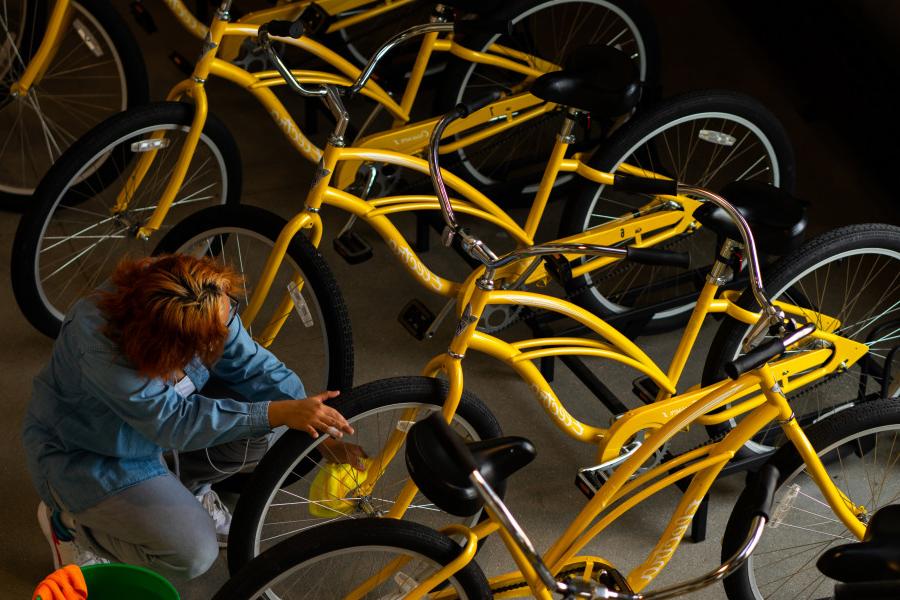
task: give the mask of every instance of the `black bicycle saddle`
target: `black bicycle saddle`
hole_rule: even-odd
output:
[[[889,505],[880,509],[871,518],[862,542],[842,545],[828,549],[818,560],[817,567],[827,577],[844,583],[871,581],[900,580],[900,505]]]
[[[807,224],[806,203],[786,192],[769,184],[753,181],[738,181],[726,185],[721,191],[721,195],[734,206],[744,216],[751,228],[753,236],[760,252],[771,255],[783,255],[800,245]],[[704,226],[724,237],[738,241],[742,239],[736,225],[723,209],[711,203],[706,203],[694,211],[693,217]]]
[[[536,453],[534,446],[525,438],[508,436],[476,442],[466,443],[445,422],[440,412],[436,412],[414,425],[408,432],[406,444],[406,464],[411,477],[423,494],[441,510],[457,516],[472,516],[480,510],[482,502],[469,478],[469,471],[465,467],[466,457],[460,456],[460,452],[468,452],[484,478],[495,491],[503,493],[505,479],[532,461]],[[448,436],[456,436],[458,444],[448,443]]]
[[[537,78],[529,90],[531,94],[546,101],[590,112],[597,117],[615,117],[631,111],[640,100],[641,88],[637,67],[627,55],[616,48],[604,45],[589,45],[574,52],[562,70],[545,74]]]

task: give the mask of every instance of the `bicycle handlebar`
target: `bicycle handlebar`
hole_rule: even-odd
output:
[[[334,86],[324,85],[312,88],[306,87],[295,79],[291,72],[271,45],[270,36],[298,38],[304,34],[305,28],[301,17],[292,22],[276,20],[261,25],[258,30],[258,44],[264,49],[278,71],[293,90],[302,95],[309,97],[324,96],[328,93],[326,89]],[[429,23],[411,27],[396,35],[383,44],[368,61],[361,71],[357,79],[346,91],[349,96],[355,95],[364,87],[373,74],[377,64],[396,47],[409,40],[433,32],[452,32],[454,28],[454,23]]]
[[[782,338],[777,338],[764,343],[747,353],[727,363],[724,368],[726,375],[732,379],[737,379],[742,374],[759,367],[770,360],[785,352],[786,348],[815,332],[815,325],[807,324]]]
[[[362,89],[371,77],[379,61],[383,59],[393,49],[411,39],[430,33],[454,32],[454,23],[438,23],[430,23],[414,26],[397,34],[382,45],[369,60],[362,70],[360,75],[357,80],[349,89],[349,95],[354,95]]]
[[[302,16],[294,21],[280,20],[275,20],[268,22],[265,26],[268,35],[273,35],[277,37],[287,37],[295,39],[302,37],[305,33],[305,26],[302,20]]]
[[[271,44],[270,35],[278,35],[274,32],[270,31],[270,27],[274,26],[278,30],[288,31],[291,27],[283,25],[287,21],[272,21],[259,27],[257,37],[258,43],[268,55],[275,68],[283,78],[288,86],[296,92],[307,97],[323,97],[327,95],[329,86],[323,85],[312,87],[307,87],[296,79],[289,68],[285,65],[281,58]]]

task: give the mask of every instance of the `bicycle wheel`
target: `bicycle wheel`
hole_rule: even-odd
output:
[[[252,336],[298,374],[308,394],[327,390],[343,390],[352,387],[353,365],[353,349],[351,327],[345,302],[332,273],[319,252],[301,235],[292,240],[283,263],[275,274],[270,293],[254,321],[245,325]],[[187,218],[171,229],[159,243],[153,253],[182,253],[197,256],[208,256],[235,269],[244,279],[245,289],[241,299],[245,309],[262,272],[266,261],[286,221],[280,217],[258,207],[236,205],[210,207]],[[279,330],[266,330],[266,324],[283,319]],[[287,298],[293,299],[294,307],[284,303]],[[288,291],[290,285],[296,290],[293,294]]]
[[[214,600],[248,600],[261,598],[267,600],[354,598],[399,598],[456,558],[461,550],[459,544],[447,536],[420,524],[390,519],[370,519],[363,521],[338,521],[292,536],[266,551],[229,580],[214,596]],[[471,600],[492,598],[486,578],[476,562],[471,561],[443,584],[440,591],[450,597]],[[401,569],[363,595],[350,595],[353,591],[397,559],[406,561]]]
[[[46,2],[30,0],[14,0],[0,4],[0,36],[6,41],[0,48],[0,133],[0,201],[12,208],[25,208],[42,177],[67,148],[95,125],[107,117],[148,101],[148,79],[142,55],[126,24],[106,0],[73,0],[52,61],[43,74],[25,94],[12,95],[11,87],[20,77],[40,43],[51,11]]]
[[[115,116],[103,122],[67,150],[43,179],[34,196],[32,206],[19,223],[13,244],[11,276],[16,301],[29,322],[42,333],[55,338],[64,314],[70,305],[105,279],[122,255],[145,256],[153,249],[148,242],[136,239],[135,234],[151,215],[179,155],[193,116],[193,106],[177,103],[160,103],[137,108]],[[185,178],[162,227],[163,232],[184,217],[206,206],[240,201],[241,163],[236,143],[221,122],[210,114]],[[127,188],[128,205],[125,211],[113,212],[119,193],[127,186],[136,154],[146,151],[155,133],[164,134],[165,138],[140,186]]]
[[[492,44],[499,44],[562,66],[570,55],[586,45],[606,44],[620,49],[632,58],[646,90],[655,87],[658,79],[659,49],[653,21],[640,4],[631,0],[520,0],[507,4],[499,13],[490,15],[491,20],[512,22],[512,35],[484,34],[470,36],[462,42],[467,48],[484,51]],[[448,157],[447,166],[479,188],[496,185],[502,193],[490,194],[497,197],[534,194],[564,118],[562,111],[553,111],[501,134],[458,150],[454,159]],[[442,115],[458,103],[480,99],[495,89],[513,93],[525,90],[533,80],[500,68],[451,58],[435,106],[435,113]],[[556,185],[566,184],[573,176],[561,176]],[[452,168],[457,161],[461,168]]]
[[[681,182],[717,190],[734,180],[759,180],[792,191],[795,183],[795,160],[790,141],[777,119],[755,100],[741,94],[723,91],[702,91],[675,96],[632,119],[588,162],[591,167],[613,173],[624,163],[675,178]],[[691,254],[692,270],[641,265],[631,262],[623,262],[573,280],[568,290],[575,302],[603,317],[669,302],[671,306],[649,314],[645,333],[663,331],[682,326],[687,319],[717,250],[716,234],[698,228],[670,241],[663,247]],[[633,210],[648,204],[649,196],[614,191],[584,180],[563,209],[559,232],[563,237],[631,217]]]
[[[828,327],[827,319],[837,318],[841,323],[834,333],[868,345],[868,355],[850,367],[786,394],[800,422],[805,425],[853,404],[863,402],[886,387],[889,396],[899,395],[900,365],[897,360],[890,366],[887,356],[897,345],[900,332],[900,227],[876,224],[848,226],[828,232],[810,241],[777,263],[766,273],[765,284],[770,297],[813,311],[818,315],[813,322],[819,327]],[[702,379],[704,386],[725,379],[724,364],[741,353],[741,346],[750,326],[728,318],[720,327],[710,347]],[[774,427],[761,433],[745,446],[744,452],[765,453],[782,444],[784,439],[780,428]],[[744,291],[738,305],[751,310],[760,310],[749,291]],[[714,436],[735,426],[735,420],[707,428]],[[797,352],[819,349],[822,344],[818,342],[804,345]],[[810,315],[798,321],[813,320]]]
[[[435,6],[431,3],[413,2],[341,29],[329,35],[328,40],[334,42],[331,46],[360,67],[365,65],[383,43],[395,35],[413,26],[428,23]],[[418,50],[418,45],[413,43],[405,48],[399,48],[385,67],[389,71],[395,71],[393,75],[405,75],[415,60],[415,54]],[[349,18],[376,7],[377,2],[370,5],[342,12],[334,16],[335,21]],[[402,64],[403,71],[394,70]],[[383,77],[383,73],[378,74]]]
[[[857,541],[828,507],[821,492],[811,478],[799,454],[791,444],[779,450],[769,461],[779,469],[780,479],[775,495],[774,521],[766,529],[758,546],[745,565],[724,581],[725,588],[730,600],[816,598],[829,596],[836,582],[827,578],[816,569],[815,561],[829,546]],[[807,434],[832,479],[854,504],[864,507],[863,521],[884,505],[896,503],[900,495],[900,407],[895,399],[882,399],[853,407],[807,428]],[[742,542],[748,531],[752,515],[748,505],[752,489],[748,486],[737,501],[724,532],[722,557],[730,556]]]
[[[314,440],[301,431],[289,431],[270,449],[254,471],[252,479],[240,497],[234,513],[229,537],[228,558],[230,573],[237,573],[249,561],[267,548],[287,537],[336,519],[356,519],[383,515],[390,510],[395,498],[409,478],[406,468],[403,445],[372,489],[362,497],[336,498],[347,505],[325,506],[310,501],[312,485],[326,461],[322,444],[324,436]],[[361,446],[371,457],[381,450],[392,433],[440,409],[447,392],[446,382],[426,377],[401,377],[372,382],[354,389],[338,398],[333,405],[354,427],[355,435],[342,437],[342,441]],[[454,417],[453,426],[462,436],[471,441],[502,436],[499,424],[484,404],[473,395],[465,392]],[[438,528],[451,523],[454,518],[438,510],[422,494],[417,494],[403,518]],[[346,473],[352,480],[352,495],[361,483],[358,472],[349,468]],[[325,473],[322,477],[337,477],[344,474]],[[467,520],[474,523],[478,516]]]

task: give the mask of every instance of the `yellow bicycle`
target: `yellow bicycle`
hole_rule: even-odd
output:
[[[259,465],[236,509],[229,546],[230,568],[239,576],[221,591],[228,598],[373,597],[550,597],[579,585],[611,588],[610,598],[669,597],[673,589],[640,595],[667,565],[718,473],[750,444],[766,443],[781,447],[768,457],[765,482],[752,482],[737,503],[723,538],[723,559],[746,553],[745,537],[758,538],[758,485],[776,491],[775,524],[754,556],[725,582],[730,598],[795,598],[824,584],[813,559],[832,543],[862,538],[869,515],[900,495],[897,436],[900,429],[900,381],[891,365],[900,331],[900,228],[888,225],[849,226],[809,241],[774,267],[764,287],[753,233],[741,214],[716,193],[670,182],[667,195],[703,198],[697,218],[726,237],[667,372],[657,365],[643,350],[596,316],[562,299],[529,292],[500,289],[500,273],[514,265],[533,265],[549,257],[590,255],[630,260],[665,260],[665,251],[574,243],[525,246],[498,258],[483,241],[459,226],[439,168],[433,169],[436,189],[450,234],[461,237],[470,255],[481,263],[459,291],[456,312],[458,324],[447,351],[430,360],[421,377],[381,380],[354,389],[335,404],[357,431],[340,442],[361,446],[370,460],[363,471],[345,463],[332,447],[301,433],[289,432]],[[524,380],[552,422],[568,437],[596,446],[596,463],[577,469],[577,483],[591,499],[556,542],[541,556],[522,542],[521,532],[481,476],[495,484],[524,463],[521,444],[496,448],[487,440],[475,445],[492,463],[457,462],[415,434],[418,421],[437,412],[463,438],[475,441],[500,428],[488,409],[464,388],[463,359],[476,350],[502,361]],[[568,412],[533,362],[543,357],[575,354],[613,361],[638,372],[659,389],[651,403],[615,416],[606,428],[583,422]],[[608,560],[581,552],[620,516],[656,493],[684,479],[687,485],[670,521],[645,560],[624,576]],[[596,338],[548,337],[507,342],[478,330],[479,315],[492,304],[519,305],[561,313],[589,328]],[[714,313],[728,317],[718,337],[726,342],[708,356],[708,370],[729,376],[679,392],[680,379],[703,319]],[[518,569],[487,579],[472,561],[480,540],[498,531]],[[726,433],[692,450],[672,456],[666,443],[690,426],[730,423]],[[746,292],[721,291],[732,255],[739,250],[747,254],[750,287]],[[458,544],[420,525],[447,526],[447,513],[464,521],[442,530],[463,540]],[[411,519],[415,524],[378,518],[328,526],[329,521],[380,516]],[[487,519],[479,522],[480,497],[486,502]],[[321,524],[327,524],[274,546],[277,542]],[[816,413],[824,401],[833,409],[828,414]],[[656,180],[642,184],[659,191]]]

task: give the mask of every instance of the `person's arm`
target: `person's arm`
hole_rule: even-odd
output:
[[[278,400],[287,398],[294,399],[305,398],[306,392],[298,376],[269,351],[255,342],[245,329],[239,318],[235,318],[231,325],[222,356],[211,368],[211,372],[231,388],[252,402]]]
[[[258,437],[269,433],[272,427],[269,422],[269,402],[248,403],[231,399],[215,399],[196,394],[183,398],[169,385],[158,379],[150,379],[141,376],[121,359],[105,352],[88,352],[82,356],[82,381],[84,391],[101,400],[120,418],[144,436],[161,447],[188,450],[203,448],[239,439]]]
[[[287,400],[269,403],[268,414],[270,425],[274,427],[285,426],[306,432],[314,438],[318,437],[320,432],[329,434],[336,438],[340,438],[344,433],[353,434],[354,430],[338,411],[324,404],[328,400],[339,395],[337,391],[328,391],[300,400]]]

